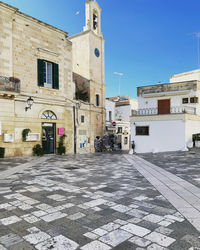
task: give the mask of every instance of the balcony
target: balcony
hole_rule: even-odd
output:
[[[192,107],[176,106],[170,108],[170,112],[166,113],[168,112],[162,113],[163,114],[191,114],[195,115],[196,113],[196,108]],[[161,113],[158,112],[158,108],[147,108],[143,109],[139,109],[138,111],[134,110],[132,112],[132,116],[142,116],[157,115],[161,115]]]
[[[7,78],[9,77],[0,76],[0,91],[9,92],[21,93],[20,92],[20,80],[16,78],[12,77]]]

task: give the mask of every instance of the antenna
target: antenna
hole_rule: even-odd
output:
[[[119,89],[119,97],[120,95],[120,77],[121,77],[125,74],[118,72],[114,72],[114,74],[119,76],[119,87],[118,85]]]

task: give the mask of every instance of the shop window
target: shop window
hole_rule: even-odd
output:
[[[84,118],[85,118],[83,114],[81,117],[81,123],[84,123]]]
[[[38,86],[55,89],[59,89],[59,65],[55,63],[47,61],[40,59],[38,59]]]
[[[182,104],[187,104],[189,102],[188,98],[183,98],[182,100]]]
[[[190,103],[198,103],[198,97],[191,97],[190,99]]]
[[[96,94],[96,106],[99,106],[100,105],[100,101],[99,94]]]
[[[149,126],[136,126],[136,135],[141,135],[148,136],[149,134]]]

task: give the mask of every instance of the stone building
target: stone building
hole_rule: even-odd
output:
[[[42,144],[46,154],[56,153],[57,146],[60,137],[63,133],[67,136],[65,140],[66,153],[87,152],[93,152],[94,148],[94,139],[97,135],[102,136],[104,132],[105,122],[105,106],[104,102],[105,96],[104,65],[104,41],[102,37],[100,22],[101,10],[96,1],[86,1],[86,24],[85,31],[72,37],[68,37],[68,33],[25,14],[19,11],[18,9],[4,3],[0,2],[0,91],[0,146],[5,148],[5,156],[12,156],[31,155],[34,144]],[[85,81],[87,84],[88,99],[82,98],[76,95],[78,86],[75,84],[78,78]],[[25,142],[22,139],[22,133],[26,128],[31,130]]]

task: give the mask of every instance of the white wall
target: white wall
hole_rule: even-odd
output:
[[[122,134],[117,134],[120,135],[121,135],[121,149],[126,151],[130,150],[130,123],[128,122],[120,121],[116,121],[116,132],[118,131],[118,127],[122,127]],[[127,144],[124,143],[124,142],[126,136],[128,140]]]
[[[176,151],[185,149],[185,123],[181,120],[176,120],[172,121],[154,121],[140,122],[136,122],[136,125],[132,123],[131,130],[131,141],[135,141],[135,151],[136,153],[159,152]],[[135,133],[135,126],[149,126],[149,136],[136,136]]]
[[[112,121],[115,121],[115,102],[111,101],[106,99],[105,103],[106,113],[106,121],[109,121],[109,111],[113,112],[112,113]]]
[[[186,122],[186,144],[187,146],[189,142],[192,142],[192,135],[195,134],[200,133],[200,121],[196,121],[188,120]]]
[[[200,71],[199,69],[197,70],[191,71],[178,74],[170,76],[170,83],[178,82],[187,81],[196,80],[200,80]]]
[[[131,106],[129,105],[126,105],[122,106],[117,106],[116,109],[116,120],[118,119],[122,119],[121,120],[129,122],[130,120],[131,110]]]
[[[131,110],[138,110],[138,100],[134,99],[130,99],[130,102]]]

